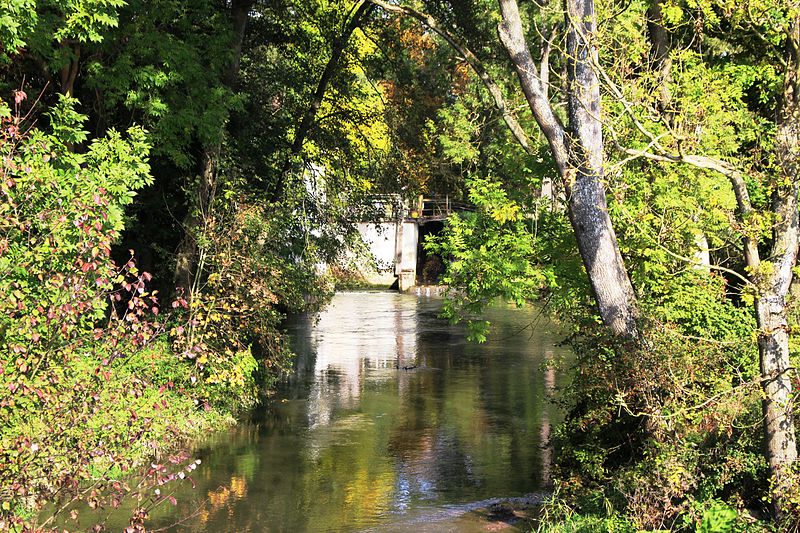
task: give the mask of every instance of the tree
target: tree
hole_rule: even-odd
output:
[[[547,140],[554,161],[568,194],[570,219],[603,322],[618,336],[635,340],[639,335],[636,324],[638,313],[634,291],[627,274],[608,212],[603,184],[603,146],[601,126],[599,85],[592,64],[597,52],[588,37],[595,29],[593,1],[568,4],[567,17],[568,33],[567,56],[571,62],[567,69],[568,81],[569,127],[565,129],[549,102],[549,45],[544,49],[540,66],[535,64],[525,39],[518,8],[515,0],[502,0],[500,4],[503,20],[499,28],[500,38],[517,70],[521,87],[536,121]],[[509,113],[502,94],[475,55],[432,18],[408,8],[394,7],[382,2],[374,2],[389,10],[402,12],[420,20],[442,36],[457,50],[462,53],[489,90],[518,142],[527,149],[527,139],[513,115]]]
[[[765,4],[731,9],[719,6],[730,17],[730,28],[710,27],[724,43],[725,56],[730,55],[728,70],[735,73],[738,67],[747,85],[761,84],[759,97],[750,100],[743,94],[731,100],[747,118],[744,127],[760,122],[765,136],[774,128],[774,138],[761,147],[756,144],[747,152],[746,133],[739,133],[727,158],[722,155],[731,140],[721,128],[709,145],[703,134],[702,120],[687,134],[687,128],[676,122],[683,110],[672,101],[671,59],[665,43],[668,39],[661,3],[656,2],[650,10],[648,23],[658,89],[654,102],[637,102],[649,113],[664,116],[657,131],[645,125],[630,98],[603,71],[604,83],[640,135],[645,137],[646,147],[638,149],[617,145],[618,149],[630,158],[643,158],[667,164],[680,164],[727,179],[736,201],[736,231],[741,237],[747,296],[752,302],[757,325],[765,452],[774,484],[772,499],[774,513],[778,518],[785,517],[792,504],[792,488],[796,483],[792,468],[798,459],[793,410],[790,351],[789,294],[798,252],[798,149],[800,142],[798,131],[800,76],[800,17],[796,12],[797,6]],[[742,39],[754,37],[769,45],[758,50],[735,51]],[[725,118],[719,125],[730,126],[737,119]],[[765,150],[768,155],[759,161],[758,150]],[[677,22],[682,16],[679,11],[671,15]],[[767,64],[767,73],[758,73]],[[775,88],[773,94],[763,86]],[[707,153],[690,153],[691,149]]]
[[[184,233],[176,253],[175,280],[177,289],[191,298],[197,287],[198,242],[204,227],[211,218],[217,185],[221,147],[228,118],[223,118],[216,126],[217,132],[212,141],[203,143],[200,165],[199,179],[192,196],[193,203],[183,223]],[[227,64],[222,73],[221,85],[232,92],[236,85],[239,73],[242,50],[248,20],[254,0],[233,0],[228,13],[232,30],[229,46],[229,55]]]
[[[522,89],[539,126],[546,138],[567,192],[570,219],[603,322],[617,335],[633,339],[638,337],[636,322],[638,315],[635,295],[624,265],[608,210],[603,181],[604,173],[604,159],[599,82],[593,65],[597,62],[597,51],[592,41],[596,26],[593,0],[566,0],[567,47],[565,51],[567,58],[567,97],[569,122],[565,130],[549,103],[549,50],[544,50],[541,64],[537,68],[525,39],[516,0],[499,0],[503,21],[499,27],[500,37],[516,69]]]
[[[280,198],[282,187],[282,182],[290,171],[294,160],[301,152],[306,138],[313,126],[323,102],[327,88],[339,67],[340,61],[353,33],[369,15],[374,6],[369,2],[364,0],[355,4],[352,9],[352,14],[347,21],[342,31],[334,40],[331,46],[330,56],[320,77],[308,107],[296,127],[294,132],[292,144],[281,172],[282,178],[275,195]]]
[[[566,46],[559,58],[566,74],[559,88],[550,81],[551,38],[538,26],[542,40],[540,64],[535,63],[526,40],[515,0],[499,0],[503,20],[499,28],[500,37],[516,69],[523,94],[547,142],[567,192],[570,219],[603,322],[618,336],[636,338],[637,305],[609,215],[603,184],[607,176],[602,129],[606,127],[622,160],[614,162],[617,169],[642,158],[661,163],[690,165],[695,173],[713,172],[728,179],[737,205],[736,222],[725,231],[742,234],[748,288],[744,292],[745,302],[751,294],[757,323],[764,403],[765,452],[775,484],[771,498],[778,516],[790,506],[791,467],[797,459],[792,413],[787,296],[797,253],[797,23],[796,6],[763,4],[737,9],[713,4],[688,8],[696,10],[695,25],[677,27],[681,8],[656,2],[641,12],[649,26],[650,58],[646,68],[632,67],[624,53],[618,58],[619,70],[609,73],[598,58],[594,1],[565,1]],[[669,49],[668,42],[686,39],[686,50],[703,41],[703,31],[712,31],[723,45],[712,52],[687,52],[693,60],[683,78],[710,76],[735,80],[732,91],[721,105],[722,119],[707,115],[700,94],[673,96],[671,63],[678,51]],[[753,124],[764,127],[759,115],[776,117],[774,143],[767,142],[772,152],[767,161],[746,153],[758,139],[770,137],[768,124],[760,133],[753,133]],[[760,79],[768,86],[782,86],[773,106],[769,93],[753,98],[745,92]],[[563,92],[568,108],[565,127],[550,102],[554,85]],[[755,36],[767,45],[768,52],[752,50],[736,51],[745,36]],[[434,21],[407,12],[411,9],[391,7],[416,17],[439,33],[461,53],[467,55]],[[732,19],[733,34],[703,22],[705,17],[719,25],[717,9]],[[605,116],[601,104],[601,88],[606,90],[613,113]],[[781,65],[778,84],[775,76],[754,72],[769,70],[768,63]],[[737,279],[742,274],[714,266]],[[653,88],[654,99],[641,97]],[[734,128],[750,128],[737,136]],[[759,258],[768,247],[767,261]],[[498,108],[505,109],[503,99],[498,99]],[[758,198],[755,204],[750,198],[754,191]],[[657,117],[649,123],[642,117]],[[750,65],[736,63],[745,59]]]

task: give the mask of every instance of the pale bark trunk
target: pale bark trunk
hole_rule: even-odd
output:
[[[777,158],[782,174],[777,181],[785,185],[778,186],[773,196],[773,211],[776,216],[770,259],[773,265],[766,279],[755,278],[760,290],[756,303],[756,315],[759,328],[759,347],[762,385],[764,393],[763,408],[765,439],[765,452],[773,479],[773,509],[778,519],[784,518],[793,486],[790,469],[797,460],[797,446],[793,415],[792,384],[790,377],[789,340],[786,300],[792,281],[792,270],[796,265],[799,235],[798,206],[798,170],[800,163],[800,49],[800,17],[796,17],[789,29],[787,44],[789,51],[784,83],[784,90],[776,139]]]
[[[710,256],[709,243],[705,234],[698,231],[694,237],[695,252],[694,252],[693,257],[695,262],[693,266],[696,270],[707,274],[710,273],[711,261]]]
[[[524,38],[516,0],[499,0],[503,21],[499,27],[500,37],[514,64],[524,92],[537,123],[547,139],[567,192],[570,218],[581,256],[591,284],[600,315],[605,325],[617,336],[633,339],[639,338],[636,323],[638,315],[635,293],[627,275],[607,207],[604,185],[603,152],[599,83],[592,64],[598,51],[590,44],[596,25],[593,0],[565,0],[568,27],[567,46],[567,61],[569,124],[566,132],[557,119],[549,103],[546,84],[543,80],[542,71],[536,67]]]
[[[775,239],[772,249],[774,268],[767,278],[755,280],[759,287],[759,295],[755,303],[756,317],[759,330],[758,342],[762,384],[764,398],[762,403],[765,438],[765,453],[775,485],[773,492],[773,507],[777,517],[781,518],[787,506],[785,500],[792,486],[792,479],[788,470],[797,459],[797,447],[793,416],[792,385],[790,377],[789,340],[789,331],[787,319],[787,296],[792,280],[792,269],[796,264],[798,241],[798,184],[794,183],[779,190],[775,196],[775,210],[778,220],[775,229]]]
[[[771,290],[757,299],[756,306],[756,313],[759,330],[759,337],[758,341],[763,393],[762,408],[764,420],[765,451],[774,485],[773,491],[773,509],[777,518],[782,518],[786,508],[786,499],[790,494],[793,484],[789,469],[797,461],[797,449],[792,407],[792,387],[789,372],[790,367],[789,354],[789,336],[787,323],[785,298]]]

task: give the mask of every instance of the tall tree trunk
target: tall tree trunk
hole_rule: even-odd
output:
[[[374,5],[366,0],[360,0],[352,15],[342,31],[333,42],[331,50],[331,55],[319,80],[311,101],[300,122],[295,129],[293,142],[288,155],[284,162],[279,178],[272,193],[275,198],[281,198],[285,185],[293,166],[295,158],[301,153],[305,140],[315,124],[317,114],[321,106],[328,86],[336,73],[342,56],[355,29],[359,27],[363,19],[374,9]]]
[[[601,111],[598,79],[593,67],[598,52],[591,43],[596,24],[593,0],[565,0],[568,29],[566,53],[569,59],[567,68],[569,124],[565,130],[556,117],[548,100],[546,74],[543,68],[537,68],[525,41],[516,0],[499,0],[503,21],[499,27],[500,38],[515,66],[524,93],[538,125],[547,139],[567,192],[570,218],[581,256],[591,284],[600,315],[605,325],[618,337],[638,339],[636,320],[638,316],[636,297],[625,268],[608,210],[603,182],[603,141],[600,117]]]
[[[792,484],[789,468],[797,459],[797,448],[792,409],[792,384],[790,379],[789,338],[786,298],[792,279],[792,269],[796,263],[798,240],[797,182],[776,193],[780,198],[779,219],[775,232],[781,235],[772,250],[775,257],[774,272],[765,280],[757,280],[760,291],[755,303],[756,317],[759,330],[758,345],[759,349],[762,387],[764,392],[762,406],[764,419],[765,453],[775,485],[773,491],[773,508],[777,517],[782,519]]]
[[[570,216],[584,263],[590,279],[603,320],[616,334],[635,337],[637,312],[635,295],[624,265],[607,207],[604,185],[603,146],[599,84],[594,65],[597,61],[597,49],[591,44],[596,30],[596,20],[593,0],[566,0],[568,76],[568,111],[569,115],[568,140],[574,176],[568,178]]]
[[[176,264],[174,281],[177,289],[184,297],[191,298],[194,290],[199,249],[197,239],[202,232],[202,228],[211,215],[211,207],[216,189],[216,175],[217,153],[204,149],[202,156],[199,179],[194,200],[195,204],[184,219],[183,228],[184,232],[176,253]]]
[[[69,58],[67,62],[61,69],[59,73],[60,83],[60,90],[61,94],[71,97],[74,92],[74,86],[79,70],[79,61],[81,53],[81,45],[76,42],[68,54]],[[67,42],[61,42],[61,48],[67,50],[71,45]]]
[[[703,232],[699,231],[694,235],[693,242],[695,249],[693,255],[694,263],[693,268],[698,271],[708,274],[710,273],[711,262],[709,244],[707,237]]]
[[[792,280],[792,269],[796,264],[798,241],[798,185],[796,181],[778,189],[774,199],[777,222],[774,230],[775,238],[771,254],[774,264],[770,272],[761,280],[756,272],[755,278],[759,291],[755,304],[756,316],[759,332],[758,342],[763,394],[762,408],[764,420],[765,452],[774,482],[773,497],[773,507],[776,517],[782,518],[787,507],[786,502],[793,484],[789,469],[797,459],[797,447],[793,416],[792,385],[790,378],[791,365],[789,357],[789,331],[787,317],[787,296]]]
[[[217,166],[221,149],[221,141],[211,146],[203,147],[199,171],[199,179],[194,196],[194,205],[190,209],[183,223],[183,235],[176,251],[176,261],[174,280],[177,290],[187,297],[191,297],[197,273],[198,247],[197,238],[210,215],[217,183]],[[224,84],[231,88],[235,87],[239,74],[241,54],[249,13],[255,0],[232,0],[230,14],[233,30],[233,38],[231,45],[233,59],[222,78]],[[220,124],[220,139],[224,130],[225,124]]]
[[[797,261],[799,228],[798,215],[798,171],[800,164],[800,17],[796,17],[789,29],[788,42],[789,53],[785,75],[783,99],[779,117],[776,139],[777,157],[782,174],[777,181],[779,185],[773,194],[773,211],[776,216],[776,222],[773,228],[773,242],[770,255],[773,266],[765,275],[766,279],[760,279],[756,270],[755,281],[760,291],[755,305],[759,334],[758,341],[762,383],[764,393],[763,408],[765,438],[765,452],[775,484],[773,492],[773,509],[778,519],[782,519],[788,508],[787,502],[793,486],[790,468],[797,460],[797,444],[793,417],[792,384],[790,379],[789,338],[786,301],[792,280],[792,271]]]

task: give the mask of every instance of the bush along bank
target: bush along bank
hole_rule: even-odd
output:
[[[577,358],[575,376],[562,399],[569,415],[556,436],[556,492],[545,510],[540,532],[685,531],[734,533],[798,530],[798,508],[776,523],[770,514],[770,475],[763,451],[761,391],[755,344],[752,339],[753,319],[746,310],[712,296],[723,282],[719,281],[693,288],[708,312],[681,316],[671,304],[649,310],[650,322],[644,326],[644,343],[637,347],[616,341],[590,325],[572,340]],[[800,486],[794,485],[794,494],[785,494],[787,501],[798,502]],[[676,320],[669,322],[664,319],[668,314]]]
[[[236,237],[220,235],[227,245],[225,259],[210,245],[203,287],[188,297],[165,302],[149,287],[152,275],[138,270],[133,257],[119,265],[112,260],[112,248],[124,227],[124,211],[137,192],[151,182],[145,131],[134,127],[124,134],[113,131],[88,143],[82,154],[72,148],[88,139],[82,127],[86,118],[75,111],[75,101],[63,96],[42,121],[47,127],[35,127],[18,111],[26,95],[18,91],[14,110],[0,102],[0,150],[3,160],[0,193],[0,401],[0,529],[16,531],[85,528],[79,509],[112,509],[133,501],[130,531],[141,531],[152,507],[175,502],[168,484],[188,476],[198,465],[185,451],[193,439],[234,422],[236,414],[256,403],[258,383],[269,386],[289,359],[278,326],[278,304],[301,290],[287,282],[278,260],[256,256],[246,245],[266,237],[268,224],[253,209],[238,212]],[[243,303],[254,286],[266,298],[251,306]],[[269,259],[269,283],[251,273]],[[225,293],[231,284],[238,284],[241,290]],[[247,285],[238,276],[250,277]]]

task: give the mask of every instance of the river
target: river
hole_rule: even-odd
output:
[[[526,523],[496,504],[499,497],[516,503],[537,502],[548,486],[549,451],[546,445],[550,429],[561,414],[547,398],[562,379],[545,362],[565,356],[566,349],[557,347],[558,336],[536,310],[499,306],[486,313],[494,328],[488,341],[480,345],[467,343],[463,326],[453,326],[438,317],[441,300],[388,292],[347,292],[338,294],[319,316],[297,318],[288,325],[296,354],[295,373],[265,407],[255,412],[251,420],[209,440],[196,454],[203,462],[193,477],[195,489],[186,484],[177,491],[178,506],[165,505],[154,511],[151,526],[176,531],[207,532],[347,532],[351,531],[414,532],[524,530]],[[495,508],[489,519],[473,510]]]

